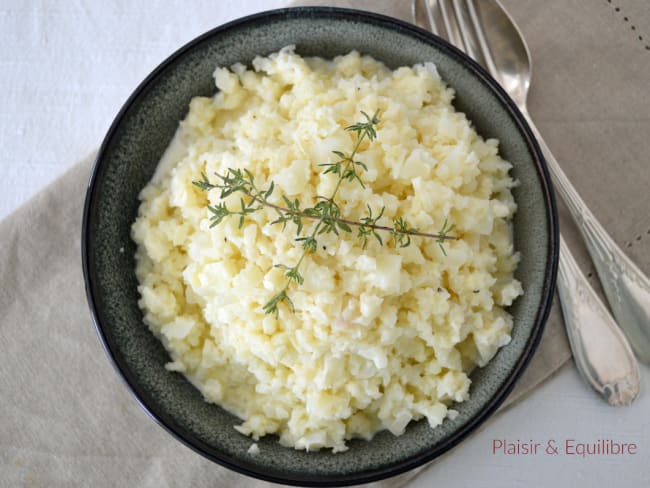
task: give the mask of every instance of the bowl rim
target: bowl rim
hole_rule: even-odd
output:
[[[86,296],[93,324],[102,346],[112,365],[136,401],[149,417],[180,442],[205,458],[241,474],[266,481],[297,486],[346,486],[373,482],[395,476],[427,463],[453,448],[472,433],[495,412],[507,397],[529,363],[541,339],[550,310],[555,288],[559,255],[559,224],[552,182],[541,150],[527,122],[514,102],[487,71],[463,52],[440,37],[405,21],[374,12],[341,7],[302,6],[266,10],[230,21],[213,28],[189,41],[166,58],[137,86],[117,113],[98,150],[88,182],[82,217],[81,256]],[[221,456],[205,450],[205,442],[186,436],[183,429],[176,429],[173,420],[146,401],[146,395],[111,349],[96,305],[88,252],[90,219],[99,173],[105,162],[108,149],[125,116],[138,99],[168,66],[199,44],[223,32],[248,24],[254,24],[261,21],[289,19],[299,17],[363,21],[391,29],[433,45],[466,67],[492,91],[517,126],[532,156],[541,184],[550,241],[547,256],[547,263],[540,300],[532,330],[521,355],[508,377],[483,409],[449,437],[427,451],[394,464],[367,472],[340,475],[321,480],[296,476],[285,478],[252,469],[231,456]]]

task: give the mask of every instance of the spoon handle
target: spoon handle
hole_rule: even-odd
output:
[[[560,255],[557,284],[568,336],[576,365],[584,379],[613,406],[629,405],[638,395],[640,387],[640,374],[638,364],[627,340],[579,268],[563,238],[560,235]]]
[[[557,189],[570,211],[586,243],[614,316],[630,342],[639,359],[646,363],[650,363],[650,280],[612,239],[583,201],[557,162],[528,114],[524,111],[525,116],[538,141],[555,181]]]

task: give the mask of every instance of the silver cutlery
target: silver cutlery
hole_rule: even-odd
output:
[[[489,71],[516,103],[534,133],[547,161],[558,191],[566,203],[586,242],[614,314],[630,342],[625,337],[579,268],[572,254],[561,236],[559,271],[557,285],[567,332],[577,367],[586,381],[612,405],[627,405],[638,395],[640,383],[639,367],[629,343],[643,361],[650,361],[650,281],[613,241],[596,219],[566,177],[533,123],[527,109],[526,101],[531,79],[532,64],[527,46],[516,25],[497,0],[412,0],[412,15],[416,24],[446,39],[464,51]]]

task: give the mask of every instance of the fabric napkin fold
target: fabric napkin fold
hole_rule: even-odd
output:
[[[242,476],[213,464],[179,443],[153,422],[140,408],[109,363],[92,326],[85,297],[80,255],[80,242],[83,195],[93,158],[89,156],[0,224],[0,275],[4,279],[0,295],[0,350],[3,356],[0,380],[0,460],[4,466],[0,472],[0,486],[17,486],[31,479],[37,486],[128,486],[132,487],[177,486],[259,487],[269,484]],[[538,354],[508,401],[512,401],[529,391],[567,359],[568,353],[559,320],[554,320],[546,332]],[[396,479],[375,486],[400,486]],[[412,472],[400,477],[403,483],[413,476]]]
[[[85,190],[93,156],[89,156],[0,223],[0,425],[0,487],[10,486],[249,487],[277,486],[235,474],[201,457],[172,438],[141,410],[108,362],[94,331],[85,298],[80,257],[81,214]],[[538,90],[532,93],[530,109],[548,143],[593,210],[613,236],[646,272],[650,272],[650,233],[647,157],[650,152],[650,103],[644,95],[650,74],[647,52],[607,3],[512,1],[504,2],[520,24],[538,64],[535,77]],[[565,363],[570,356],[559,310],[555,303],[536,355],[504,406],[517,402]],[[331,5],[354,6],[408,18],[407,2],[382,1],[326,2]],[[561,209],[563,231],[585,270],[590,271],[589,260],[565,212]],[[650,33],[650,13],[634,2],[618,1],[633,17],[637,31]],[[417,474],[418,470],[368,486],[401,487]],[[434,462],[443,462],[454,450]],[[565,19],[582,19],[577,25]]]

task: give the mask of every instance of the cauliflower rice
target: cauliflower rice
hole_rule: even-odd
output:
[[[195,97],[152,181],[142,190],[138,217],[133,225],[141,306],[146,324],[162,342],[172,358],[167,369],[183,373],[206,397],[244,420],[236,429],[256,440],[267,434],[278,434],[282,445],[308,450],[330,447],[335,452],[347,450],[346,440],[357,437],[368,439],[382,429],[401,435],[410,421],[425,418],[433,429],[455,413],[449,406],[468,399],[472,368],[485,365],[510,339],[512,318],[505,309],[523,290],[513,275],[519,257],[513,250],[510,220],[516,208],[511,192],[510,164],[497,154],[498,141],[481,139],[465,116],[452,108],[453,89],[446,86],[431,63],[391,70],[381,63],[355,52],[329,60],[300,57],[289,47],[267,57],[256,57],[251,70],[239,64],[214,71],[218,92],[213,98]],[[318,253],[307,256],[301,268],[305,282],[288,290],[296,308],[295,313],[283,306],[278,317],[263,313],[262,307],[285,283],[284,271],[273,264],[295,264],[302,251],[292,226],[271,225],[278,215],[267,208],[250,215],[240,229],[238,218],[228,218],[211,229],[207,205],[220,202],[219,189],[204,193],[191,182],[232,168],[249,169],[262,189],[275,182],[274,202],[282,205],[282,194],[312,206],[318,195],[330,195],[338,178],[317,165],[334,161],[333,150],[351,152],[355,139],[344,128],[362,119],[360,110],[371,114],[380,110],[376,141],[363,143],[357,157],[369,167],[361,176],[366,186],[344,181],[337,196],[344,217],[355,220],[364,216],[367,203],[376,211],[386,207],[380,224],[392,226],[392,219],[402,216],[421,232],[436,233],[448,218],[458,239],[445,242],[446,257],[434,239],[415,237],[405,249],[370,241],[365,251],[354,234],[320,235]],[[230,208],[238,208],[239,194],[225,199]]]

